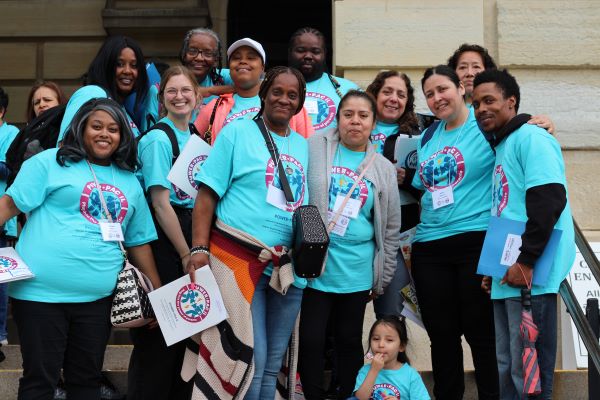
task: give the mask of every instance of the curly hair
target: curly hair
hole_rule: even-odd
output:
[[[385,83],[385,80],[391,77],[398,77],[404,81],[407,89],[407,102],[404,111],[397,121],[399,128],[399,132],[411,133],[419,130],[419,124],[414,110],[415,106],[414,88],[413,88],[409,77],[405,74],[398,71],[391,70],[389,71],[383,71],[378,74],[367,88],[366,92],[371,94],[376,100]]]

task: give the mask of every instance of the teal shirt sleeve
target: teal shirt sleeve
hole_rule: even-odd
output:
[[[421,145],[421,141],[420,139],[417,145],[417,167],[411,183],[412,186],[417,189],[423,191],[425,190],[425,187],[422,182],[420,176],[419,171],[419,167],[421,162],[422,150]]]
[[[410,370],[411,371],[410,376],[410,383],[409,387],[410,391],[410,400],[430,400],[430,396],[420,375],[415,369],[411,367]]]
[[[152,219],[148,205],[144,197],[141,187],[138,186],[134,198],[134,211],[132,216],[128,223],[126,231],[124,233],[125,240],[124,242],[126,247],[129,247],[141,245],[157,239],[157,235],[154,223]]]
[[[364,381],[369,370],[370,369],[370,365],[364,365],[359,371],[357,375],[355,387],[353,391],[353,394],[358,390]]]
[[[227,133],[235,124],[233,124],[223,129],[217,139],[211,152],[200,171],[199,180],[202,184],[209,186],[221,199],[231,185],[233,178],[233,161],[235,148],[234,144]]]
[[[97,85],[88,85],[79,89],[72,95],[67,104],[61,125],[57,141],[57,145],[62,141],[67,130],[74,116],[79,110],[81,106],[91,99],[96,98],[108,98],[106,91]]]
[[[144,183],[144,188],[147,192],[153,186],[159,186],[171,190],[171,183],[168,181],[167,176],[171,168],[172,157],[173,157],[171,144],[165,133],[160,130],[153,130],[142,138],[139,144],[138,154],[142,165],[141,172]]]
[[[48,159],[46,151],[32,157],[24,162],[14,182],[7,191],[7,195],[11,197],[19,210],[26,213],[40,206],[48,195],[50,190],[48,177]]]
[[[558,143],[551,135],[541,128],[538,128],[528,134],[519,136],[515,143],[517,156],[523,169],[525,181],[525,190],[538,186],[553,183],[564,184],[564,165]]]

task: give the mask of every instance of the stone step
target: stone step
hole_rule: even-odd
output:
[[[553,399],[560,400],[588,400],[588,385],[587,370],[580,370],[572,371],[562,370],[555,372],[554,388]],[[23,371],[19,369],[0,369],[0,399],[7,400],[15,400],[17,397],[18,381]],[[121,393],[126,393],[127,379],[127,371],[123,370],[108,370],[104,372],[108,378]],[[465,391],[464,400],[478,400],[476,389],[474,371],[467,371],[465,374]],[[432,394],[433,384],[433,379],[431,371],[421,371],[424,382],[430,394]]]
[[[108,345],[104,357],[104,369],[109,370],[119,370],[126,371],[128,368],[129,360],[133,346],[131,345]],[[0,371],[5,370],[16,370],[22,368],[22,359],[19,345],[8,345],[0,347],[6,357],[6,360],[0,364]],[[0,400],[4,398],[0,396]]]

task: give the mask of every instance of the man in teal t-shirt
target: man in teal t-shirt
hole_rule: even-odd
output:
[[[292,35],[288,49],[288,65],[299,70],[306,80],[306,95],[304,106],[312,121],[313,127],[316,133],[329,129],[337,128],[336,118],[337,108],[342,97],[351,89],[360,89],[357,85],[349,80],[327,74],[325,36],[319,31],[313,28],[306,27],[298,30]]]
[[[565,278],[573,263],[575,254],[573,223],[568,199],[564,164],[559,144],[556,139],[543,129],[526,123],[531,116],[517,113],[520,99],[519,87],[514,77],[505,70],[486,70],[475,77],[473,101],[477,122],[483,131],[493,135],[496,154],[492,194],[492,214],[497,217],[526,222],[525,232],[521,236],[521,246],[515,262],[510,266],[502,280],[494,278],[491,284],[491,293],[494,305],[496,341],[501,399],[522,398],[524,389],[524,380],[522,356],[523,345],[520,333],[521,313],[521,289],[529,287],[531,291],[531,305],[533,320],[539,331],[536,346],[541,386],[540,398],[551,398],[557,343],[557,294],[560,283]],[[536,264],[547,244],[554,229],[562,231],[547,282],[543,285],[532,285],[532,279]],[[489,278],[484,278],[483,287],[489,290]]]

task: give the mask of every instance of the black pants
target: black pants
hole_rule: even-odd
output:
[[[110,320],[111,296],[93,302],[79,303],[48,303],[11,299],[13,315],[17,325],[23,360],[23,376],[19,381],[18,400],[52,400],[60,374],[63,367],[66,388],[70,400],[99,400],[101,376],[104,354],[111,330]]]
[[[363,365],[364,351],[362,345],[362,332],[365,309],[368,301],[369,291],[364,291],[340,294],[324,292],[312,289],[306,288],[303,295],[301,310],[300,328],[299,371],[304,395],[307,400],[323,399],[324,395],[323,387],[324,351],[327,332],[327,326],[330,316],[335,339],[335,350],[337,358],[337,379],[340,387],[338,395],[340,399],[345,399],[351,396],[358,371]]]
[[[183,399],[188,400],[191,396],[193,381],[185,382],[181,379],[180,375],[185,349],[184,341],[167,347],[160,329],[142,328],[130,329],[130,334],[134,347],[131,355],[128,374],[128,400],[143,400],[147,399],[160,400],[174,400]],[[154,258],[162,285],[172,282],[184,275],[179,255],[170,241],[155,219],[155,223],[158,236],[156,241],[151,242]],[[191,247],[191,210],[173,206],[189,247]]]
[[[431,342],[431,350],[435,399],[461,400],[464,392],[464,374],[461,335],[464,335],[471,348],[479,399],[499,399],[498,374],[495,350],[494,324],[492,303],[489,296],[480,288],[482,277],[475,273],[486,232],[470,232],[432,241],[412,243],[412,272],[423,321]]]

